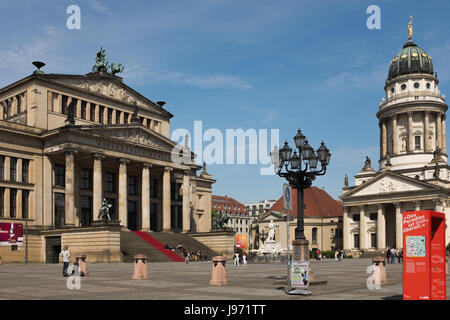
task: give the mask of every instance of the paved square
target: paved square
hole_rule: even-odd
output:
[[[371,264],[371,259],[345,259],[341,262],[331,259],[318,262],[310,261],[317,281],[327,281],[327,284],[315,285],[310,286],[311,296],[295,296],[287,295],[283,292],[287,266],[280,264],[250,264],[246,267],[234,266],[230,263],[226,266],[229,285],[220,287],[208,285],[211,278],[212,263],[200,262],[187,264],[181,263],[148,263],[149,280],[131,280],[133,263],[88,264],[89,275],[81,278],[81,290],[68,290],[66,284],[68,278],[61,277],[62,265],[56,264],[33,264],[27,265],[11,264],[0,267],[0,299],[92,299],[103,300],[118,299],[205,300],[271,300],[336,299],[340,300],[393,299],[401,299],[402,291],[402,264],[386,264],[388,283],[379,290],[371,290],[367,288],[366,283],[368,277],[367,268]],[[447,275],[447,290],[450,291],[450,279]]]

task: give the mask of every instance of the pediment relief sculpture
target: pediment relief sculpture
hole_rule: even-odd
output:
[[[111,82],[107,81],[98,81],[94,82],[84,81],[80,81],[73,84],[78,86],[84,90],[89,91],[111,97],[124,102],[125,103],[136,103],[139,105],[143,105],[142,101],[137,100],[137,99],[128,93],[126,89],[120,87]]]

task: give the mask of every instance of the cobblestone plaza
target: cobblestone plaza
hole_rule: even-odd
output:
[[[329,300],[366,300],[393,299],[397,300],[402,298],[402,264],[386,264],[388,284],[377,290],[369,290],[366,284],[368,276],[367,267],[371,264],[371,259],[344,259],[342,262],[331,260],[311,261],[316,281],[327,281],[327,283],[310,286],[311,296],[300,296],[286,295],[283,290],[286,277],[286,265],[278,264],[250,264],[246,266],[234,266],[230,263],[226,266],[229,285],[223,286],[210,286],[212,264],[207,262],[185,264],[181,263],[148,263],[149,280],[131,280],[133,263],[88,264],[89,275],[81,278],[81,289],[68,290],[66,284],[68,278],[61,277],[62,266],[58,264],[33,264],[27,265],[11,264],[0,267],[0,300],[16,299],[103,300],[117,299],[146,300],[302,300],[308,299]],[[447,292],[449,289],[449,276],[447,276]]]

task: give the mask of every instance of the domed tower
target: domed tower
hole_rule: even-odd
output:
[[[394,57],[390,63],[389,71],[385,86],[386,97],[382,99],[377,116],[379,120],[380,134],[380,170],[389,169],[393,171],[402,170],[406,175],[425,180],[423,168],[438,163],[447,165],[446,134],[445,115],[448,107],[445,102],[445,96],[440,94],[437,75],[434,71],[431,57],[421,48],[412,41],[412,20],[409,24],[409,38],[402,48]],[[411,170],[415,168],[419,170]]]

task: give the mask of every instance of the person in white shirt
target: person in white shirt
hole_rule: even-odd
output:
[[[235,253],[235,259],[234,264],[235,266],[239,266],[239,253]]]
[[[242,257],[243,261],[243,266],[246,266],[247,264],[246,258],[246,254],[244,253]]]
[[[70,260],[70,254],[68,250],[68,245],[65,245],[63,249],[63,251],[61,251],[60,256],[64,257],[63,258],[63,277],[67,277],[69,276],[67,273],[68,268]]]

